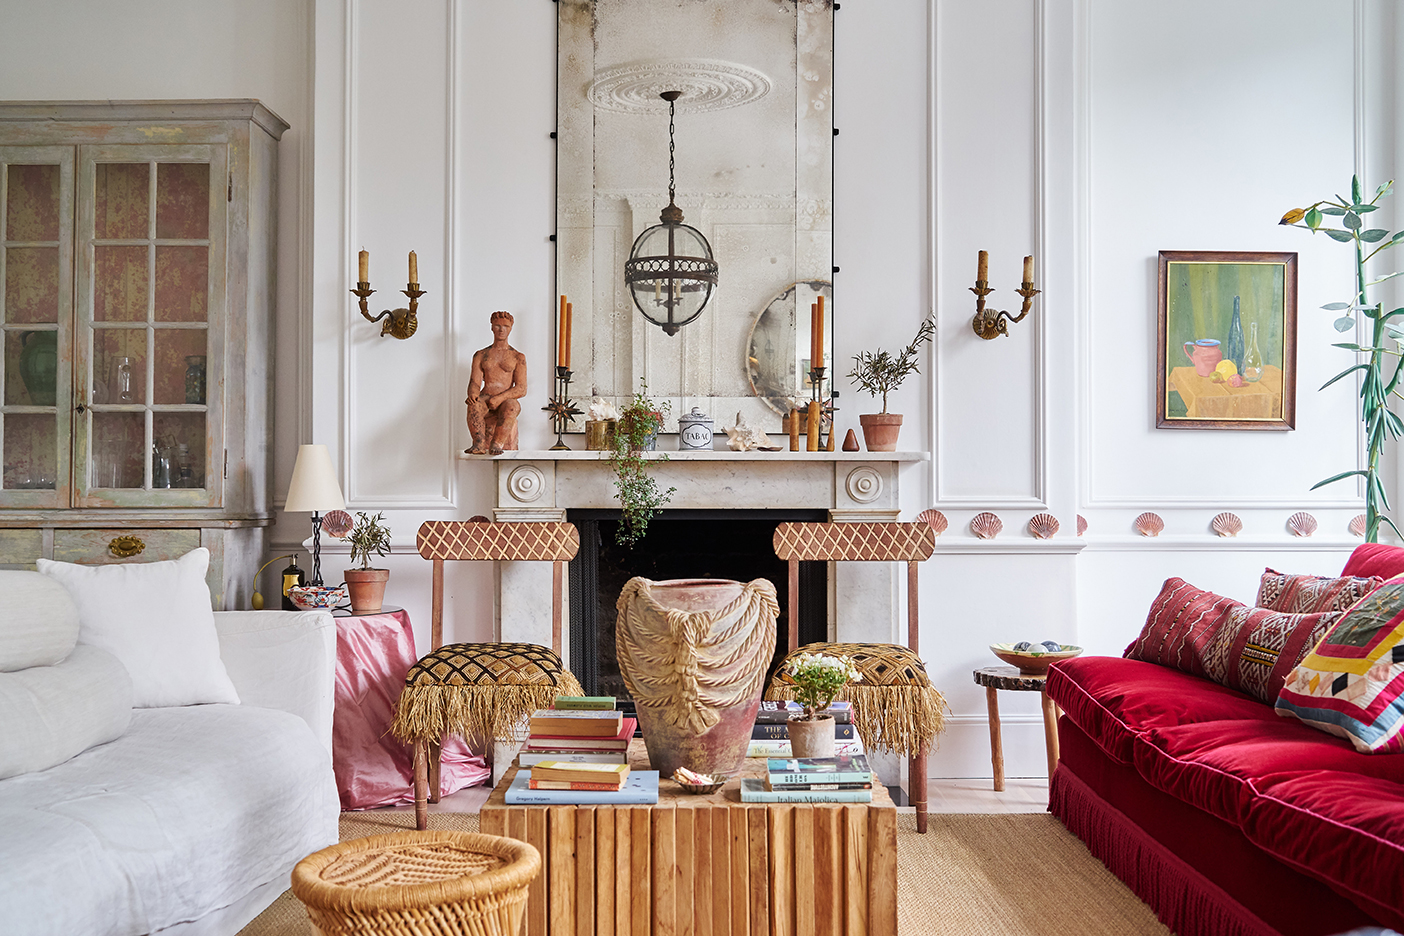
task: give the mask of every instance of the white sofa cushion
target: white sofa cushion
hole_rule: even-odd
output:
[[[301,717],[252,706],[208,705],[135,711],[126,734],[49,770],[0,782],[0,931],[35,935],[135,936],[201,917],[244,898],[253,889],[276,878],[284,888],[291,868],[301,857],[336,842],[339,802],[329,755]]]
[[[37,666],[51,666],[65,659],[73,649],[79,637],[79,615],[76,605],[63,587],[51,579],[31,571],[0,570],[0,674]]]
[[[38,559],[38,571],[58,581],[67,589],[79,609],[80,641],[109,651],[120,660],[132,677],[135,707],[179,706],[203,703],[239,703],[239,699],[220,656],[206,576],[210,552],[202,546],[173,561],[91,566]]]
[[[329,752],[332,748],[332,733],[337,642],[337,628],[329,611],[223,611],[214,613],[215,626],[218,631],[221,657],[243,704],[277,709],[295,714],[307,721]]]
[[[11,673],[0,673],[0,765],[0,780],[60,764],[93,746],[116,739],[126,730],[132,714],[132,684],[124,667],[114,656],[96,647],[78,645],[63,662],[50,666],[37,666]]]

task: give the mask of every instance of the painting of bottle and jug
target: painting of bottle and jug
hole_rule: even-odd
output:
[[[1296,253],[1162,251],[1159,256],[1159,303],[1157,427],[1164,428],[1292,429],[1295,419]]]

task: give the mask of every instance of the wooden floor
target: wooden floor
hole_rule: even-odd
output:
[[[995,793],[990,779],[930,779],[928,787],[928,808],[930,813],[993,814],[1041,813],[1047,809],[1048,780],[1041,778],[1007,778],[1005,792]],[[459,791],[428,807],[431,812],[478,813],[488,797],[491,789],[485,785]],[[413,804],[386,808],[395,811],[412,811]],[[899,808],[899,812],[912,812],[911,807]]]

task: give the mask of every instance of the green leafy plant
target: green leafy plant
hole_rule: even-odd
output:
[[[931,341],[934,335],[934,316],[929,315],[921,324],[912,342],[895,356],[880,348],[875,352],[863,351],[854,356],[854,368],[847,376],[858,383],[859,388],[874,398],[881,396],[883,403],[882,413],[886,415],[888,393],[898,388],[911,373],[919,372],[917,355],[921,344]]]
[[[346,538],[351,546],[351,559],[353,563],[360,557],[362,569],[369,569],[371,553],[383,557],[389,553],[391,544],[391,531],[384,521],[383,511],[372,518],[366,512],[358,512],[356,523]]]
[[[648,462],[642,454],[653,443],[662,427],[668,404],[655,402],[648,397],[647,382],[641,378],[639,390],[621,412],[611,443],[610,462],[615,475],[616,494],[621,506],[621,521],[617,527],[616,542],[629,547],[645,536],[650,521],[668,502],[675,488],[661,491],[656,480],[648,471]],[[656,455],[652,461],[667,461],[667,455]]]
[[[1389,508],[1386,491],[1378,472],[1380,455],[1386,439],[1398,439],[1404,432],[1404,421],[1387,407],[1391,396],[1404,398],[1399,388],[1404,361],[1399,349],[1386,347],[1387,340],[1404,343],[1404,328],[1389,320],[1404,314],[1404,307],[1384,313],[1381,302],[1370,303],[1367,290],[1404,272],[1399,270],[1366,282],[1365,265],[1378,254],[1404,241],[1404,230],[1392,234],[1383,228],[1365,228],[1365,216],[1378,210],[1378,201],[1392,190],[1392,180],[1379,186],[1369,201],[1364,200],[1359,177],[1352,177],[1350,199],[1338,196],[1288,211],[1279,223],[1322,233],[1336,241],[1353,245],[1355,258],[1355,279],[1352,302],[1331,302],[1321,308],[1342,313],[1333,324],[1339,333],[1355,327],[1357,311],[1374,323],[1369,345],[1343,341],[1332,346],[1368,356],[1328,380],[1321,390],[1354,373],[1360,373],[1361,418],[1365,427],[1367,446],[1367,468],[1342,472],[1315,484],[1312,489],[1353,477],[1365,478],[1366,520],[1366,541],[1377,542],[1380,523],[1385,523],[1399,536],[1399,530],[1383,511]],[[1387,356],[1395,358],[1389,378],[1385,377]],[[1340,218],[1340,228],[1327,227],[1327,218]]]
[[[796,700],[804,707],[803,720],[814,720],[831,705],[833,701],[848,683],[861,681],[862,675],[847,656],[804,653],[799,653],[787,663],[785,669],[794,683]]]

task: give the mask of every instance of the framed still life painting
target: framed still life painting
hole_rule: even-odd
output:
[[[1159,252],[1156,426],[1162,428],[1289,430],[1295,426],[1297,253],[1163,251]]]

